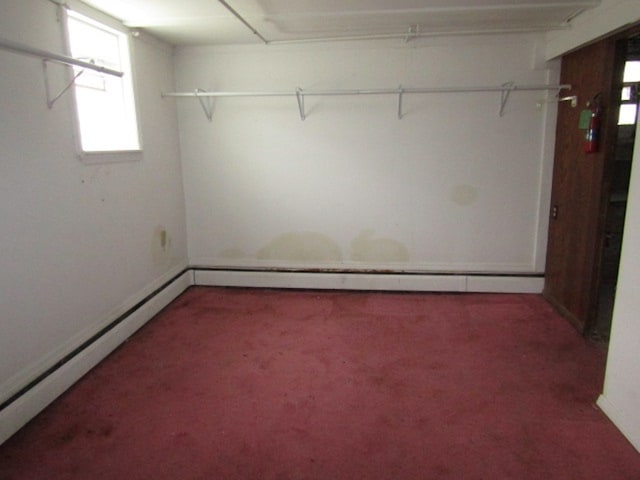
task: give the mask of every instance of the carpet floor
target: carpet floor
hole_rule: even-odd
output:
[[[292,291],[192,287],[0,448],[0,480],[29,479],[194,479],[593,479],[640,479],[640,456],[594,404],[602,388],[606,352],[582,338],[540,296],[508,294],[441,294]]]

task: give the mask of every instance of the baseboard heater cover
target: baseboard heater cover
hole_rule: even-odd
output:
[[[525,293],[538,294],[542,292],[544,284],[544,275],[539,273],[512,274],[508,273],[485,274],[475,273],[426,273],[414,272],[352,271],[324,270],[324,271],[256,269],[234,269],[203,267],[193,267],[195,285],[212,286],[309,289],[335,289],[358,290],[399,291],[449,292],[508,293]]]
[[[58,361],[0,404],[0,445],[4,442],[36,415],[101,361],[193,283],[192,271],[186,268],[141,300]]]

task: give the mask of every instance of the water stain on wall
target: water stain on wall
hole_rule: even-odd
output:
[[[320,233],[314,232],[290,232],[281,235],[275,238],[267,245],[257,252],[257,258],[263,260],[311,261],[329,261],[342,259],[342,254],[339,245],[330,238]]]
[[[374,230],[369,229],[361,232],[351,243],[352,251],[352,260],[357,261],[376,262],[396,262],[409,261],[410,255],[406,246],[400,242],[394,239],[381,237],[374,238]]]
[[[171,260],[171,239],[165,227],[159,225],[154,230],[151,243],[151,254],[154,265],[163,265],[168,264]]]
[[[460,206],[467,206],[471,205],[476,202],[478,196],[478,192],[476,188],[470,185],[466,184],[461,184],[455,186],[451,188],[449,196],[450,200]]]
[[[246,258],[250,256],[242,249],[235,247],[231,247],[233,248],[228,248],[220,251],[218,254],[219,257],[229,259],[235,259]]]

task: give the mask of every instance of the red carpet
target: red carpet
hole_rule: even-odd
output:
[[[586,342],[537,295],[444,295],[218,289],[197,287],[189,290],[79,383],[0,448],[0,479],[439,479],[640,479],[640,456],[594,405],[601,388],[606,354]]]

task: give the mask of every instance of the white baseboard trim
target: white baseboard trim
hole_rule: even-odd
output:
[[[597,403],[598,407],[602,410],[611,421],[629,441],[636,450],[640,451],[640,424],[638,421],[637,412],[635,411],[630,415],[626,414],[620,409],[603,394],[598,397]]]
[[[169,284],[134,311],[114,327],[51,373],[0,411],[0,444],[5,441],[101,361],[186,289],[193,284],[193,276],[191,271],[185,271]]]
[[[466,292],[489,293],[517,293],[538,294],[542,293],[544,286],[544,277],[536,276],[482,276],[468,275]]]
[[[544,285],[544,278],[537,276],[518,276],[449,274],[445,275],[431,274],[424,274],[333,272],[257,271],[202,269],[194,268],[194,284],[205,286],[222,286],[272,288],[327,289],[364,290],[397,291],[454,292],[541,293]]]

